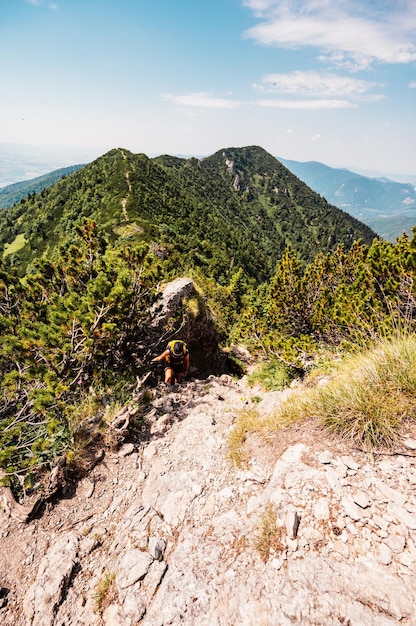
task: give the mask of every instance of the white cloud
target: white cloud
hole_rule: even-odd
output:
[[[258,90],[270,93],[282,93],[313,96],[326,96],[359,97],[363,96],[377,84],[347,76],[342,76],[330,73],[320,73],[312,71],[308,72],[302,71],[296,71],[288,74],[282,74],[278,73],[265,75],[260,85],[254,85]]]
[[[245,5],[252,9],[261,19],[260,23],[246,31],[245,36],[253,39],[260,44],[290,49],[296,49],[306,46],[316,48],[320,53],[320,59],[353,70],[369,68],[374,62],[391,63],[410,63],[416,61],[416,8],[413,0],[392,2],[385,0],[378,3],[355,0],[311,0],[303,2],[299,0],[245,0]]]
[[[60,7],[55,3],[46,3],[42,0],[23,0],[28,4],[30,4],[34,6],[44,7],[48,8],[52,10],[56,10]]]
[[[330,73],[296,71],[288,74],[268,74],[264,76],[261,83],[253,85],[254,89],[268,95],[288,95],[295,96],[298,100],[292,100],[280,98],[259,101],[260,106],[264,106],[297,109],[351,108],[363,101],[377,101],[385,97],[381,94],[372,94],[367,92],[379,84]]]
[[[183,106],[200,108],[217,109],[235,109],[241,106],[241,101],[230,99],[214,98],[205,92],[193,92],[188,94],[178,95],[168,93],[162,95],[166,100]]]
[[[410,81],[408,85],[410,89],[411,88],[416,88],[416,80],[414,81]]]
[[[307,110],[330,109],[349,108],[353,108],[357,105],[347,100],[329,99],[303,100],[270,99],[267,100],[263,99],[256,102],[261,107],[272,107],[288,109]]]

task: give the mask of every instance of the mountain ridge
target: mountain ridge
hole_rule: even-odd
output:
[[[16,253],[15,262],[26,264],[38,256],[48,254],[58,245],[66,245],[75,240],[74,227],[84,219],[93,219],[113,243],[134,239],[164,246],[173,263],[184,265],[180,256],[186,255],[190,263],[205,268],[211,273],[218,264],[217,275],[229,272],[230,261],[246,268],[249,275],[263,277],[269,275],[288,242],[304,260],[311,260],[317,252],[324,252],[341,243],[349,247],[356,238],[370,243],[376,235],[369,227],[321,198],[261,147],[253,146],[245,148],[225,148],[204,159],[183,159],[166,155],[152,158],[120,148],[114,149],[31,198],[22,199],[16,206],[0,212],[1,237],[0,251],[14,242],[17,236],[25,243]],[[226,161],[233,162],[232,169]]]

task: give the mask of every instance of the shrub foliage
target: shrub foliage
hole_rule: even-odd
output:
[[[163,156],[153,159],[118,149],[0,213],[0,334],[0,373],[2,381],[0,400],[0,468],[15,490],[28,490],[57,459],[71,449],[90,390],[118,396],[133,379],[136,353],[145,331],[156,283],[187,273],[194,277],[215,315],[225,345],[242,340],[256,353],[284,363],[288,376],[303,370],[322,346],[364,345],[376,336],[386,336],[403,327],[412,329],[415,297],[416,238],[402,237],[394,244],[380,241],[369,228],[326,202],[259,147],[223,150],[203,160]]]
[[[95,222],[86,222],[79,230],[80,245],[62,250],[56,261],[38,260],[22,280],[18,278],[15,271],[3,267],[0,273],[0,329],[2,340],[0,348],[0,371],[2,379],[2,393],[0,401],[0,466],[9,477],[26,476],[24,487],[30,487],[35,476],[69,448],[77,420],[72,414],[88,389],[105,387],[114,376],[133,378],[134,355],[146,322],[157,272],[145,245],[126,251],[108,247],[107,242],[100,236]]]

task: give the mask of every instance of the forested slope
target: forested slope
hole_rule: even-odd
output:
[[[74,165],[55,170],[51,172],[26,181],[19,182],[8,185],[0,189],[0,208],[7,208],[12,206],[30,194],[39,193],[44,189],[49,187],[62,178],[74,172],[83,167],[83,165]]]
[[[317,252],[326,252],[341,243],[349,247],[356,238],[370,244],[375,235],[369,228],[342,211],[330,205],[293,175],[273,157],[259,147],[224,149],[202,161],[164,156],[150,159],[144,155],[135,155],[125,150],[115,149],[49,188],[21,202],[0,215],[0,251],[20,238],[20,245],[13,263],[23,267],[40,256],[53,254],[58,245],[65,247],[76,240],[75,228],[86,218],[95,221],[100,231],[114,244],[120,245],[133,240],[153,243],[161,247],[161,255],[169,257],[172,270],[179,267],[201,266],[206,274],[225,281],[235,267],[241,266],[245,273],[261,281],[270,276],[286,245],[290,243],[304,261],[311,261]],[[15,248],[11,247],[6,251],[12,254]]]

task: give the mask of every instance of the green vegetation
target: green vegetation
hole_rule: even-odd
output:
[[[416,418],[416,337],[412,334],[401,333],[396,336],[376,341],[372,347],[344,357],[339,361],[333,361],[331,373],[327,382],[318,386],[314,385],[315,376],[311,377],[310,387],[307,383],[302,391],[297,390],[287,397],[271,416],[262,417],[258,411],[242,412],[229,436],[229,456],[236,465],[240,466],[245,460],[244,441],[250,432],[258,432],[271,441],[278,431],[295,423],[311,420],[328,430],[354,442],[368,451],[378,447],[388,447],[396,443],[403,425]]]
[[[415,302],[416,238],[409,240],[405,235],[394,244],[375,239],[370,247],[358,242],[347,250],[342,246],[330,253],[317,255],[311,264],[303,265],[290,246],[286,249],[270,282],[247,295],[244,300],[245,305],[234,335],[238,340],[247,343],[252,350],[269,357],[276,355],[289,366],[304,369],[309,360],[315,360],[324,346],[347,348],[356,345],[363,346],[376,337],[388,336],[402,329],[414,329],[413,313]]]
[[[244,271],[244,282],[260,283],[270,277],[287,244],[290,243],[303,261],[311,261],[317,253],[332,250],[340,243],[348,247],[358,238],[370,244],[375,235],[369,228],[327,202],[308,188],[273,157],[259,147],[223,150],[203,160],[174,158],[165,156],[151,159],[142,154],[134,155],[127,150],[115,149],[37,194],[32,194],[10,209],[0,212],[0,250],[22,233],[28,243],[13,262],[22,271],[37,258],[54,254],[58,246],[65,247],[72,243],[74,227],[85,219],[94,220],[107,235],[111,243],[136,241],[153,243],[158,255],[167,261],[167,269],[173,274],[194,270],[207,277],[212,277],[222,285],[227,285],[240,268]]]
[[[117,149],[0,213],[0,366],[2,385],[0,400],[0,467],[17,495],[39,485],[58,458],[65,457],[70,467],[87,467],[89,450],[105,439],[106,419],[104,407],[128,402],[148,332],[149,314],[157,284],[185,274],[194,278],[200,294],[183,305],[183,317],[193,319],[208,303],[226,348],[241,343],[263,362],[263,368],[250,379],[270,389],[281,388],[296,377],[304,377],[330,351],[338,354],[371,346],[379,338],[414,330],[413,309],[415,300],[416,238],[401,237],[395,244],[379,241],[369,228],[324,201],[260,147],[226,149],[202,161],[162,156],[154,159]],[[238,422],[229,456],[244,463],[244,440],[246,433],[259,428],[260,419],[253,408]],[[348,429],[366,445],[391,441],[381,426],[369,425],[369,418],[363,416],[359,427]],[[405,402],[397,419],[397,427],[411,410]]]
[[[144,333],[149,308],[153,300],[153,287],[159,276],[157,263],[145,245],[123,250],[109,247],[105,239],[99,236],[96,225],[87,221],[78,231],[80,246],[73,245],[61,252],[56,262],[41,260],[35,262],[22,281],[18,279],[14,270],[0,269],[0,369],[2,377],[2,394],[0,402],[0,464],[14,490],[29,490],[45,469],[50,468],[57,457],[66,454],[71,461],[80,457],[80,452],[96,438],[82,426],[84,420],[103,408],[100,398],[108,395],[115,399],[126,400],[126,386],[133,385],[135,378],[134,357],[136,347]],[[95,397],[89,398],[92,389]]]
[[[107,571],[100,580],[97,587],[94,597],[95,598],[96,612],[101,615],[104,611],[106,607],[110,605],[118,596],[117,589],[115,584],[115,580],[116,574],[112,572]]]
[[[19,251],[20,250],[25,246],[26,242],[24,235],[25,234],[17,234],[16,237],[14,241],[9,244],[6,244],[5,249],[4,247],[3,257],[8,256],[6,255],[12,254]]]
[[[292,368],[281,361],[273,359],[264,362],[252,373],[248,377],[248,382],[252,385],[259,384],[267,391],[282,390],[297,378],[298,373],[296,369]]]

